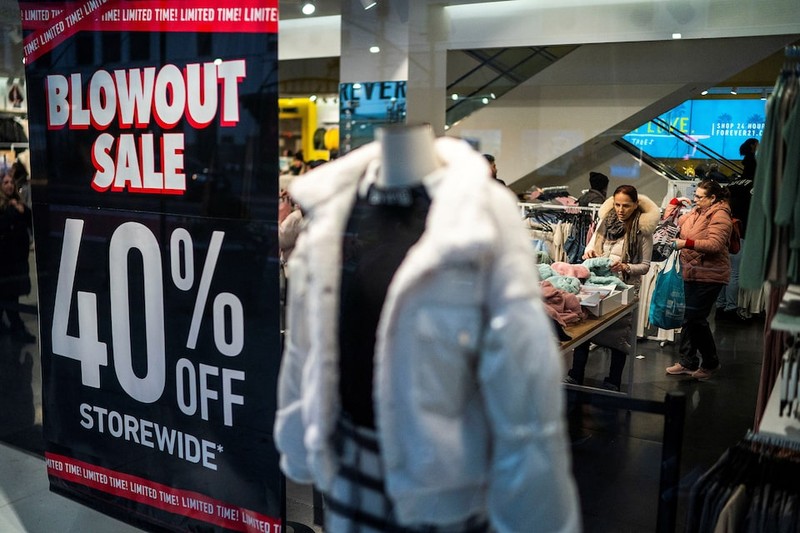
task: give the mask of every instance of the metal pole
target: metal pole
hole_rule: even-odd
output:
[[[664,426],[657,521],[657,533],[674,533],[676,525],[682,447],[685,417],[686,397],[684,392],[668,392],[665,399]]]

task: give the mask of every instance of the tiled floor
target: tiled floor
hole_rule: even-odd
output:
[[[688,398],[677,521],[681,527],[686,495],[693,481],[718,458],[725,449],[739,441],[752,426],[761,361],[763,321],[754,320],[746,324],[718,323],[715,328],[723,369],[711,381],[700,383],[687,376],[665,376],[664,368],[675,360],[676,345],[648,341],[640,342],[637,352],[645,357],[632,360],[635,366],[633,397],[662,401],[667,391],[682,390]],[[650,532],[655,530],[663,416],[606,409],[579,403],[573,399],[567,403],[575,475],[579,486],[586,532]],[[138,529],[91,510],[66,498],[49,492],[42,455],[43,450],[39,355],[35,344],[23,344],[4,335],[0,339],[0,532],[105,532],[124,533]],[[310,489],[289,484],[287,503],[289,520],[309,526],[313,524]],[[592,353],[587,370],[587,383],[592,379],[602,380],[608,365],[607,356],[601,349]],[[35,314],[24,314],[30,331],[37,331]]]
[[[762,355],[763,318],[744,323],[719,322],[713,326],[723,369],[709,381],[699,382],[688,376],[668,376],[663,370],[677,359],[677,344],[660,345],[657,341],[640,341],[637,352],[645,357],[632,360],[635,366],[633,397],[662,401],[668,391],[683,391],[687,399],[685,431],[682,452],[677,530],[682,530],[688,491],[695,479],[714,463],[726,448],[738,442],[753,425]],[[655,531],[664,418],[659,415],[603,409],[578,403],[573,397],[568,403],[568,414],[572,443],[574,470],[580,491],[586,532],[650,532]],[[591,355],[587,373],[587,382],[593,368],[597,380],[601,382],[608,369],[608,357],[601,349]]]

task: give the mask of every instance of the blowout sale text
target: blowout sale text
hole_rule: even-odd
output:
[[[207,128],[218,116],[221,127],[233,127],[239,122],[239,86],[246,74],[245,59],[188,64],[181,70],[177,65],[167,64],[158,69],[154,67],[96,71],[85,85],[82,74],[50,75],[45,80],[47,125],[50,130],[65,128],[76,130],[94,129],[101,132],[92,145],[91,158],[95,169],[91,185],[97,191],[173,194],[180,195],[186,191],[186,176],[184,172],[184,132],[173,131],[184,118],[192,128]],[[104,131],[115,125],[121,130],[141,130],[137,132],[124,132],[116,136]],[[165,133],[157,136],[150,131],[153,119]]]

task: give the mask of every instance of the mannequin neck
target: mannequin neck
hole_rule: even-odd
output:
[[[420,184],[423,177],[431,173],[440,166],[434,148],[435,139],[430,125],[418,125],[414,126],[396,126],[380,128],[376,134],[381,147],[381,165],[376,180],[376,186],[383,188],[390,188],[409,187]]]

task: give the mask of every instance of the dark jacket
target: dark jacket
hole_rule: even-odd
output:
[[[741,237],[745,237],[750,202],[752,198],[753,180],[742,177],[730,183],[727,187],[730,193],[729,203],[732,217],[740,220]]]
[[[589,189],[588,191],[578,198],[578,205],[584,207],[588,206],[590,203],[595,204],[602,204],[606,199],[605,194],[601,191],[593,189]]]

